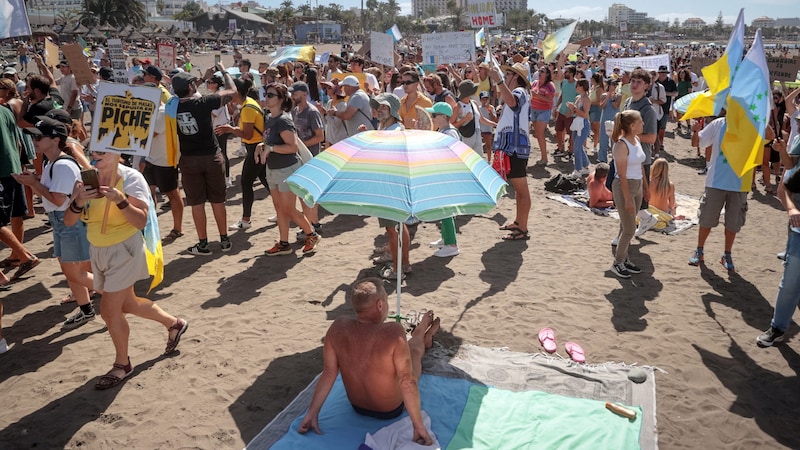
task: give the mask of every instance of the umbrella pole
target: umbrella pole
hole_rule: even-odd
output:
[[[396,294],[396,321],[399,322],[402,320],[401,305],[401,297],[402,269],[403,265],[402,254],[402,229],[403,223],[399,221],[397,226],[398,242],[398,247],[397,251],[398,257],[398,264],[396,268],[397,285]]]

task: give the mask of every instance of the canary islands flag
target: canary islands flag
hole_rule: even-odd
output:
[[[705,92],[693,99],[682,118],[684,120],[694,118],[719,115],[720,110],[725,106],[732,79],[741,61],[744,49],[744,36],[745,30],[743,12],[741,8],[724,53],[716,62],[702,69],[702,73],[709,89]]]
[[[297,61],[309,63],[313,63],[315,60],[315,48],[311,44],[306,46],[288,46],[279,48],[276,52],[275,57],[270,64],[270,67],[274,67],[291,62]]]
[[[480,30],[475,33],[475,46],[478,47],[482,47],[486,45],[485,32],[483,26]]]
[[[149,202],[147,223],[143,232],[145,243],[146,257],[148,268],[148,272],[153,278],[148,292],[161,283],[164,276],[164,259],[157,215],[154,206],[154,202],[151,198]]]
[[[548,35],[544,40],[542,46],[545,62],[549,63],[555,60],[559,53],[560,53],[566,48],[578,22],[576,21]]]
[[[765,140],[765,132],[771,108],[771,91],[769,81],[769,73],[763,48],[760,29],[758,29],[752,46],[732,78],[727,104],[727,128],[722,141],[722,151],[734,172],[741,177],[749,170],[761,164]]]

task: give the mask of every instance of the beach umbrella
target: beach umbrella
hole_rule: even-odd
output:
[[[506,183],[481,156],[461,141],[439,132],[416,130],[365,131],[337,143],[305,164],[287,179],[290,189],[309,205],[319,204],[332,213],[371,216],[399,222],[434,221],[461,215],[483,214],[495,207],[499,197],[505,193]],[[398,270],[396,319],[400,320],[401,271]],[[402,233],[398,233],[398,240],[402,239]],[[402,242],[398,242],[398,248],[402,248]]]
[[[698,95],[702,94],[702,92],[693,92],[688,94],[681,97],[675,101],[674,108],[676,111],[684,115],[688,109],[689,105]]]
[[[257,69],[250,68],[249,72],[253,77],[254,87],[259,88],[261,85],[261,79],[260,74]],[[242,73],[238,67],[230,67],[225,70],[232,78],[237,79],[241,77]],[[217,72],[221,77],[222,73]]]

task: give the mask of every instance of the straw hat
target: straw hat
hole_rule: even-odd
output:
[[[501,67],[503,71],[511,71],[518,75],[523,80],[526,87],[528,86],[528,71],[526,67],[521,63],[515,63],[511,66],[503,65]]]

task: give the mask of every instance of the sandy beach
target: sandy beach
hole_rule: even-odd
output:
[[[514,198],[506,195],[489,215],[457,218],[461,254],[451,259],[435,258],[427,244],[440,236],[435,224],[422,224],[411,247],[412,274],[403,285],[403,309],[433,309],[443,322],[436,344],[451,348],[467,344],[529,352],[543,351],[536,337],[540,327],[554,328],[560,355],[567,357],[562,345],[568,340],[582,344],[590,363],[621,362],[655,366],[665,371],[656,373],[658,440],[661,448],[800,448],[800,399],[798,389],[797,325],[789,327],[788,342],[775,348],[759,349],[754,340],[769,324],[783,265],[774,255],[786,245],[786,215],[776,197],[765,195],[763,185],[748,197],[749,215],[732,251],[738,272],[728,272],[717,262],[723,247],[722,227],[714,229],[705,247],[707,265],[699,268],[686,264],[697,241],[697,226],[675,237],[649,231],[631,248],[631,258],[644,272],[622,281],[607,270],[612,262],[611,244],[619,222],[547,200],[543,184],[552,175],[573,170],[569,162],[533,167],[533,159],[528,170],[533,203],[529,241],[503,242],[498,227],[513,217]],[[333,318],[351,313],[344,294],[355,279],[377,274],[370,255],[384,238],[375,218],[329,215],[322,219],[323,239],[315,255],[303,257],[298,242],[295,255],[271,258],[262,255],[278,237],[277,226],[266,221],[275,211],[263,187],[257,186],[252,229],[231,233],[233,251],[222,253],[210,222],[211,257],[180,254],[197,240],[188,208],[184,215],[184,237],[165,247],[165,281],[147,296],[191,323],[175,355],[161,356],[168,333],[157,323],[131,318],[130,357],[136,371],[118,389],[95,391],[94,383],[113,363],[113,348],[101,318],[71,332],[61,330],[61,323],[74,312],[75,305],[58,305],[68,288],[52,254],[52,236],[42,213],[25,222],[27,247],[44,261],[25,278],[0,293],[4,302],[3,334],[15,347],[0,357],[0,390],[3,400],[0,422],[0,448],[32,448],[242,448],[322,370],[322,338]],[[688,135],[673,133],[674,123],[668,125],[665,152],[678,193],[700,197],[705,180]],[[228,189],[227,217],[230,225],[241,215],[241,189]],[[160,211],[162,235],[170,231],[171,213]],[[214,61],[211,54],[198,56],[195,64],[206,68]],[[242,158],[232,160],[232,174],[241,173]],[[139,295],[145,295],[149,280],[136,284]],[[250,55],[254,68],[266,56]]]

